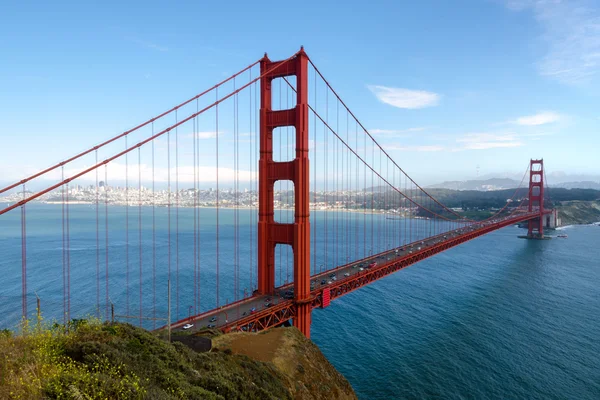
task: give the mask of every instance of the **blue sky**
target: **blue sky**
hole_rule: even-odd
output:
[[[583,0],[552,0],[360,1],[335,2],[322,0],[292,3],[264,1],[198,2],[11,2],[4,4],[0,18],[0,116],[0,181],[17,179],[134,126],[188,98],[261,57],[266,50],[272,59],[288,58],[301,44],[345,101],[395,159],[417,181],[428,184],[444,180],[474,178],[478,167],[480,175],[521,175],[530,158],[544,157],[548,172],[600,176],[600,2]]]

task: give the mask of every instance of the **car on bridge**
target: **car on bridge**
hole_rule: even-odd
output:
[[[373,268],[377,266],[377,262],[375,261],[371,263],[366,267],[369,269]]]
[[[214,316],[208,321],[211,322],[216,322],[218,318],[216,317],[218,316]]]
[[[192,328],[194,325],[190,323],[189,323],[183,326],[184,331],[185,330]]]

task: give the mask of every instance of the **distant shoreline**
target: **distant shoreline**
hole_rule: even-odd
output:
[[[310,211],[329,212],[346,212],[371,214],[381,214],[388,215],[391,217],[403,219],[409,218],[416,219],[426,219],[426,218],[415,216],[407,216],[389,213],[379,210],[338,209],[332,209],[310,208]],[[199,205],[195,207],[191,205],[179,205],[179,207],[172,203],[171,208],[180,208],[191,209],[195,208],[210,209],[228,209],[235,210],[236,206],[220,205],[219,207],[212,205],[211,206]],[[84,205],[95,206],[96,202],[80,201],[71,201],[63,203],[62,201],[37,201],[36,204],[60,205],[64,204],[75,205]],[[143,207],[151,207],[168,208],[169,204],[142,204]],[[107,203],[100,201],[97,203],[102,206],[106,205],[111,206],[115,206],[126,207],[126,204],[116,203]],[[236,209],[258,210],[258,207],[253,207],[241,205]],[[291,208],[274,208],[274,210],[281,211],[295,211]],[[135,208],[139,206],[138,204],[129,204],[129,207]]]

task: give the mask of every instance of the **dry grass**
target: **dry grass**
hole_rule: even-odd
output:
[[[213,346],[223,351],[230,351],[235,354],[242,354],[264,362],[272,363],[283,376],[293,398],[298,399],[357,399],[348,381],[335,369],[323,355],[315,344],[308,340],[295,328],[278,328],[260,333],[234,333],[213,339]]]

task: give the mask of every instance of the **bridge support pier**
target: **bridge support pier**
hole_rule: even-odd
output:
[[[259,175],[258,267],[258,293],[263,294],[273,294],[275,287],[275,248],[277,244],[291,245],[294,253],[294,294],[296,305],[296,314],[293,324],[300,329],[306,337],[310,337],[311,314],[310,295],[310,228],[309,215],[308,98],[308,57],[302,48],[293,58],[287,60],[271,62],[266,55],[260,62],[261,77],[260,144]],[[294,224],[278,223],[274,221],[274,183],[279,180],[291,180],[294,185],[295,203]],[[296,79],[297,102],[295,108],[286,110],[272,110],[272,80],[294,75]],[[273,129],[293,125],[296,134],[295,159],[287,162],[273,162]]]

